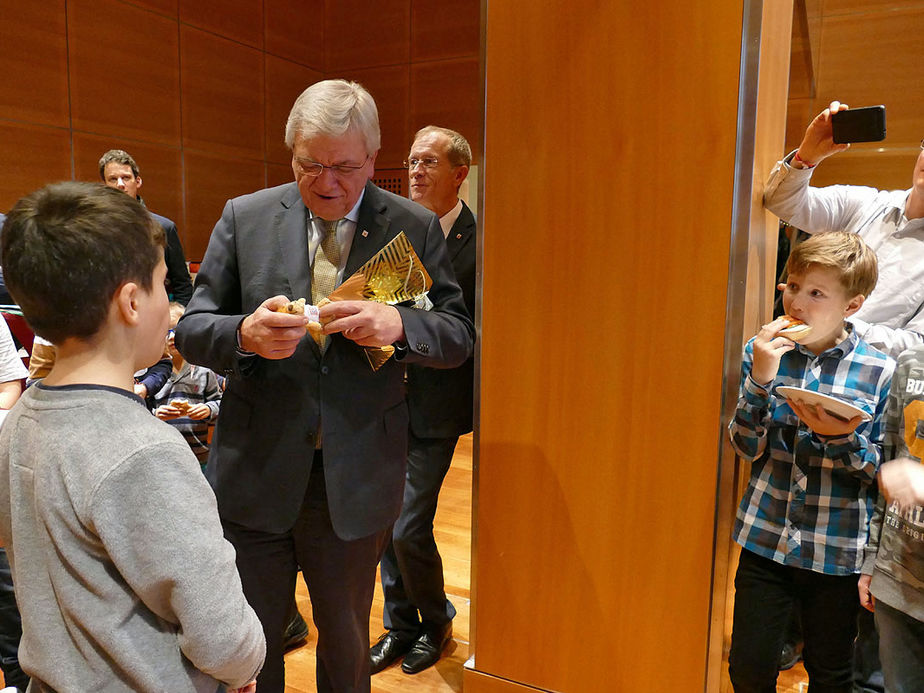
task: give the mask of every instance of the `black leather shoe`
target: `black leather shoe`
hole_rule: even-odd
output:
[[[451,622],[441,629],[429,629],[425,628],[419,638],[413,643],[402,664],[402,671],[408,674],[416,674],[434,665],[440,658],[443,650],[452,638],[452,626]]]
[[[788,642],[783,644],[779,665],[779,670],[781,671],[790,669],[796,665],[802,658],[801,649],[798,645]]]
[[[302,646],[307,640],[309,633],[309,629],[307,624],[301,614],[296,610],[285,631],[283,645],[286,652],[292,649]]]
[[[389,630],[379,637],[378,641],[371,647],[369,653],[371,674],[376,674],[389,666],[408,652],[415,643],[415,637],[411,634],[404,633],[397,631]]]

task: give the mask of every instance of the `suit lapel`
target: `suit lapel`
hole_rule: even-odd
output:
[[[282,207],[274,217],[273,226],[279,245],[280,255],[283,259],[284,271],[293,295],[288,298],[293,299],[311,296],[311,275],[308,254],[307,213],[296,184],[292,184],[291,188],[285,192],[281,200]]]
[[[384,214],[385,206],[375,185],[370,182],[366,184],[363,200],[360,205],[358,221],[350,251],[343,275],[345,279],[350,277],[362,265],[384,246],[391,238],[387,237],[390,221]]]
[[[454,223],[450,231],[446,240],[448,253],[451,261],[454,261],[459,252],[471,241],[474,235],[476,225],[474,217],[467,205],[463,202],[463,209]]]

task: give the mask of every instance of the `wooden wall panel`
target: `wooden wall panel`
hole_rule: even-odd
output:
[[[303,0],[296,2],[289,0],[264,0],[265,8],[265,25],[266,29],[265,48],[267,52],[310,67],[320,72],[324,71],[324,0]]]
[[[0,208],[48,181],[73,177],[95,180],[98,156],[108,148],[123,148],[138,159],[144,181],[143,196],[153,210],[175,219],[189,251],[201,253],[226,196],[292,179],[288,150],[282,145],[285,120],[296,95],[325,74],[327,58],[332,60],[331,76],[357,78],[374,92],[380,111],[384,145],[377,166],[384,171],[400,166],[410,142],[410,37],[413,23],[410,0],[389,0],[372,4],[355,0],[229,0],[49,0],[43,3],[5,2],[0,31],[0,73],[6,77],[0,92],[0,120],[11,146],[0,154]],[[415,10],[422,61],[445,55],[477,62],[479,0],[450,0],[444,4],[419,1]],[[468,106],[479,100],[477,87],[469,77],[456,84],[428,85],[435,97]],[[201,192],[189,181],[205,179],[211,161],[211,177],[230,176],[226,186],[207,180]],[[27,157],[25,144],[60,148]],[[220,168],[225,161],[231,162],[229,172]],[[464,98],[453,93],[453,89],[466,91]]]
[[[263,49],[263,27],[264,21],[263,0],[179,0],[179,17],[180,21],[259,49]]]
[[[142,186],[139,192],[149,210],[171,219],[177,224],[181,239],[185,241],[182,190],[181,182],[183,174],[180,149],[160,145],[76,132],[73,139],[75,170],[75,179],[100,182],[98,163],[100,156],[110,149],[123,149],[133,157],[138,165],[142,180]]]
[[[385,65],[405,64],[409,63],[410,11],[410,0],[380,0],[372,5],[365,0],[326,0],[325,9],[325,71],[329,73]]]
[[[0,25],[0,73],[3,77],[3,86],[0,90],[0,113],[4,118],[60,127],[69,127],[69,112],[67,88],[66,24],[64,0],[45,3],[10,2],[3,4],[3,20]]]
[[[47,183],[71,179],[71,162],[69,132],[63,129],[0,121],[0,203],[0,211],[7,212],[18,199]]]
[[[811,48],[815,65],[815,92],[806,98],[797,85],[791,85],[786,143],[786,150],[797,147],[810,120],[835,98],[854,107],[884,103],[887,110],[887,137],[882,143],[854,144],[850,150],[826,160],[815,173],[814,181],[857,183],[891,189],[897,180],[905,180],[901,187],[908,187],[909,172],[922,134],[919,115],[924,109],[924,93],[920,90],[917,76],[920,72],[916,39],[924,30],[924,4],[921,0],[892,2],[876,0],[806,0]],[[841,180],[835,177],[841,173],[851,178]]]
[[[290,165],[282,165],[271,163],[267,163],[266,169],[266,183],[267,187],[271,187],[295,181],[294,180],[294,174]]]
[[[180,114],[177,23],[155,13],[113,0],[67,0],[70,86],[74,129],[108,134],[178,146],[180,133]]]
[[[154,11],[167,16],[173,19],[177,19],[178,15],[178,0],[132,0],[132,4]]]
[[[924,30],[924,4],[914,9],[856,15],[826,17],[823,25],[821,63],[818,84],[818,98],[821,102],[819,110],[835,98],[854,107],[885,103],[887,108],[888,145],[920,141],[922,136],[921,115],[924,110],[924,92],[921,88],[920,67],[916,59],[919,52],[919,38]]]
[[[412,62],[478,55],[480,44],[480,9],[479,4],[464,0],[446,0],[436,3],[431,0],[411,0],[411,26],[410,45]]]
[[[479,144],[482,139],[482,129],[483,117],[479,95],[480,76],[478,59],[474,57],[411,64],[411,102],[410,113],[412,133],[427,125],[438,125],[456,130],[465,136],[473,150],[473,160],[476,165],[480,162]]]
[[[578,0],[557,9],[535,4],[487,4],[486,84],[480,366],[474,670],[548,691],[702,691],[710,615],[710,583],[737,109],[741,4],[732,0],[686,5],[661,0],[635,5]],[[479,692],[472,676],[466,679],[467,693]]]
[[[322,74],[296,63],[267,54],[265,58],[266,92],[265,98],[266,106],[265,131],[266,155],[268,161],[287,165],[291,160],[291,153],[285,145],[285,125],[290,111],[296,99],[307,87],[323,78]]]
[[[391,168],[400,167],[401,163],[406,157],[410,144],[408,136],[408,114],[409,82],[408,69],[407,64],[358,70],[348,70],[327,74],[328,78],[342,78],[356,81],[363,85],[375,99],[379,115],[381,134],[381,147],[376,163],[376,168]]]
[[[264,69],[262,53],[254,49],[188,26],[180,25],[183,108],[183,146],[231,155],[263,159],[264,145]]]
[[[213,227],[220,217],[225,203],[228,199],[263,188],[265,184],[265,173],[263,164],[256,165],[253,161],[190,151],[185,153],[185,190],[187,202],[186,224],[187,228],[184,247],[188,259],[198,261],[202,259]]]

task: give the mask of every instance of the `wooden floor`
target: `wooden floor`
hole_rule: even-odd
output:
[[[462,668],[469,655],[472,463],[472,435],[460,438],[452,464],[442,487],[435,523],[435,535],[443,561],[447,595],[458,611],[453,623],[453,642],[436,666],[412,676],[402,673],[400,662],[372,677],[372,692],[450,693],[462,691]],[[307,693],[315,691],[315,655],[316,631],[310,618],[311,608],[304,582],[299,580],[295,599],[311,630],[308,644],[286,655],[286,693]],[[370,639],[373,643],[383,631],[382,618],[383,599],[380,583],[377,583],[370,622]]]

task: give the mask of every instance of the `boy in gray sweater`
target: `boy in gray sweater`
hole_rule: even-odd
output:
[[[189,448],[177,430],[151,416],[133,389],[133,373],[161,358],[168,323],[162,232],[138,202],[116,190],[93,184],[59,182],[18,201],[2,229],[2,262],[7,283],[35,332],[58,346],[54,369],[21,398],[0,429],[0,538],[9,552],[23,624],[20,663],[33,680],[28,691],[190,691],[252,690],[266,650],[262,627],[243,595],[232,546],[224,540],[214,497]]]
[[[924,458],[924,344],[901,352],[893,379],[885,422],[885,451],[887,458],[899,457],[882,465],[877,476],[880,498],[871,520],[869,536],[858,587],[861,605],[875,613],[876,626],[880,635],[879,650],[886,692],[899,693],[924,691],[924,468],[921,463]]]

